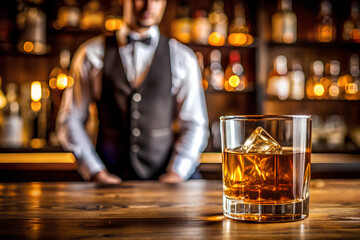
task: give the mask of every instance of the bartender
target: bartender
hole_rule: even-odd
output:
[[[201,74],[196,57],[192,50],[174,39],[168,39],[160,33],[158,27],[166,7],[166,0],[123,0],[124,18],[125,25],[112,36],[101,35],[87,41],[80,46],[73,58],[70,70],[75,79],[75,84],[64,92],[57,120],[57,131],[60,142],[65,149],[73,152],[76,157],[80,175],[85,179],[105,183],[119,183],[123,180],[159,180],[165,182],[179,182],[195,177],[199,154],[206,148],[208,136],[208,121],[204,96],[201,84]],[[85,130],[85,125],[89,115],[89,107],[90,103],[96,103],[98,110],[99,126],[96,147],[92,143]],[[174,126],[178,129],[175,135]]]

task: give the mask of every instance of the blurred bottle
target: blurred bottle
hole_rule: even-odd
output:
[[[54,28],[56,29],[60,29],[64,27],[77,27],[79,26],[80,16],[81,13],[76,0],[64,0],[64,5],[59,8],[57,14],[57,19],[54,23]]]
[[[345,89],[345,84],[344,86],[342,82],[341,84],[340,71],[340,62],[336,60],[332,60],[329,65],[329,74],[327,78],[329,81],[330,85],[328,86],[324,84],[325,86],[325,90],[327,94],[326,93],[326,98],[328,98],[328,96],[332,99],[338,99],[342,96],[341,91],[342,93],[342,89]]]
[[[205,71],[209,73],[208,77],[209,87],[210,89],[215,90],[223,90],[224,86],[224,72],[221,63],[221,53],[218,49],[211,51],[210,58],[210,64]]]
[[[345,86],[345,98],[349,100],[359,100],[360,98],[360,87],[359,68],[359,55],[353,53],[350,57],[349,74],[342,76],[348,79],[346,82],[347,82]]]
[[[221,137],[220,126],[220,122],[217,120],[216,120],[211,123],[211,145],[213,149],[213,151],[221,151]]]
[[[312,144],[315,145],[319,144],[321,140],[322,139],[324,134],[324,130],[322,118],[318,115],[314,114],[312,114]]]
[[[299,60],[294,60],[292,64],[292,70],[293,71],[289,72],[290,84],[290,95],[291,99],[300,100],[304,98],[305,86],[305,76],[303,71],[302,66]]]
[[[324,66],[322,62],[320,61],[315,61],[312,65],[312,73],[313,75],[307,80],[306,85],[306,94],[309,99],[319,99],[323,98],[325,91],[324,84],[323,86],[322,82],[324,70]]]
[[[7,103],[3,111],[3,118],[2,131],[0,137],[0,143],[2,147],[15,148],[21,147],[23,143],[23,121],[20,115],[20,107],[19,100],[17,92],[17,86],[13,83],[8,83],[6,86],[6,101]]]
[[[320,7],[320,11],[318,15],[318,19],[317,22],[315,26],[315,39],[320,42],[331,42],[336,40],[336,30],[334,20],[332,16],[331,17],[332,11],[332,6],[330,1],[326,0],[324,0],[323,2],[322,0]]]
[[[191,26],[190,11],[190,7],[188,1],[182,0],[179,5],[177,11],[177,15],[175,19],[171,22],[171,35],[178,40],[184,43],[189,43],[191,40]]]
[[[207,80],[205,71],[204,62],[204,57],[202,53],[203,52],[197,51],[195,53],[199,64],[200,72],[201,70],[202,80],[202,85],[204,90],[207,90],[208,88],[208,78]]]
[[[101,6],[98,0],[90,0],[84,7],[82,11],[80,23],[80,28],[83,29],[94,29],[99,28],[97,29],[102,29],[104,25],[104,13],[101,8]]]
[[[249,34],[249,28],[246,21],[245,14],[245,10],[243,4],[239,2],[237,2],[234,7],[234,18],[233,22],[229,27],[228,43],[234,46],[238,46],[249,45],[253,43],[253,36]]]
[[[30,81],[24,82],[21,86],[21,105],[23,110],[24,128],[24,144],[32,148],[42,148],[46,145],[49,114],[51,109],[50,96],[50,91],[48,86],[46,82],[38,81]]]
[[[118,0],[111,0],[111,6],[106,15],[105,20],[105,29],[108,31],[116,31],[121,28],[122,25],[123,27],[123,19],[122,8]]]
[[[278,10],[272,17],[272,40],[275,42],[284,43],[288,43],[288,44],[296,42],[297,38],[297,18],[295,14],[292,10],[292,1],[290,0],[279,0],[278,3]]]
[[[211,11],[209,14],[209,20],[212,25],[212,31],[208,39],[208,43],[211,45],[216,46],[221,46],[225,44],[225,41],[227,37],[228,19],[224,11],[224,2],[221,0],[214,0]]]
[[[43,54],[47,52],[46,39],[46,16],[44,12],[40,9],[39,4],[42,3],[42,0],[30,0],[25,3],[27,4],[21,3],[19,5],[20,11],[17,16],[17,24],[20,31],[20,35],[18,43],[18,49],[24,53],[39,54]]]
[[[290,94],[290,80],[287,74],[288,73],[287,62],[287,58],[282,55],[278,55],[274,60],[274,66],[273,70],[269,73],[267,89],[267,95],[270,97],[276,97],[280,99],[281,100],[285,100],[289,98]]]
[[[191,38],[194,43],[202,44],[207,45],[208,43],[208,38],[211,32],[212,26],[207,16],[207,12],[204,10],[198,9],[200,10],[196,10],[192,21],[191,28]]]
[[[344,20],[343,29],[343,33],[342,35],[344,40],[347,41],[351,40],[357,43],[360,43],[360,17],[359,2],[356,1],[352,1],[351,6],[350,17],[345,22]]]
[[[326,140],[328,148],[334,148],[343,146],[345,142],[345,138],[347,134],[348,129],[344,119],[342,116],[338,115],[332,115],[326,119],[324,126],[324,132],[326,136]]]
[[[227,67],[226,68],[224,78],[225,78],[224,87],[226,91],[243,91],[246,89],[247,85],[247,81],[246,77],[244,73],[244,69],[241,63],[240,58],[240,54],[238,50],[232,50],[229,55],[229,63]]]

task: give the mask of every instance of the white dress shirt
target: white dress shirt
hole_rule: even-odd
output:
[[[105,41],[105,37],[101,35],[83,43],[73,57],[70,71],[75,80],[73,87],[65,89],[57,120],[57,131],[60,142],[65,149],[73,152],[77,160],[79,172],[86,181],[94,175],[105,168],[94,147],[85,129],[85,125],[89,115],[89,104],[99,100],[101,96],[102,75]],[[180,137],[177,139],[168,169],[172,169],[184,179],[188,179],[197,168],[199,155],[206,147],[208,136],[208,121],[204,94],[201,84],[201,74],[196,57],[192,50],[174,39],[169,39],[170,59],[172,78],[172,94],[176,100],[177,117],[176,122],[180,129]],[[135,87],[140,85],[146,76],[153,59],[159,40],[160,34],[157,26],[153,26],[140,37],[139,33],[130,31],[126,26],[120,29],[116,34],[118,40],[119,52],[128,81]],[[150,46],[138,41],[128,45],[126,38],[128,34],[135,39],[142,37],[151,37]]]

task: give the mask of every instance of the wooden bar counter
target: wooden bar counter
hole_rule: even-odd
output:
[[[310,216],[303,221],[279,223],[249,223],[231,220],[223,217],[222,210],[222,185],[220,180],[193,180],[178,184],[168,184],[156,182],[146,182],[134,181],[126,182],[120,185],[101,185],[87,182],[29,183],[0,183],[0,239],[97,239],[102,238],[117,239],[121,238],[132,239],[280,239],[360,239],[360,180],[323,180],[319,179],[311,181],[311,195]]]

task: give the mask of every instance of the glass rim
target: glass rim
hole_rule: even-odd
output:
[[[224,115],[226,116],[221,116],[220,119],[221,121],[232,120],[281,120],[300,119],[310,119],[313,117],[310,115]]]

